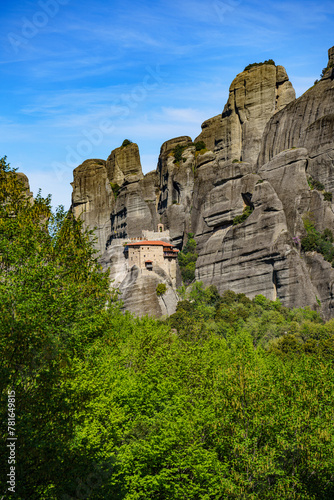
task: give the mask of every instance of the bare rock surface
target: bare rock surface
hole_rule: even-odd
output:
[[[124,253],[124,239],[115,239],[112,245],[109,245],[105,251],[100,259],[100,262],[104,271],[109,270],[111,286],[114,288],[118,288],[125,279],[127,275],[129,269],[127,260]]]
[[[194,174],[195,148],[192,144],[191,138],[186,136],[182,136],[166,142],[162,145],[158,162],[157,172],[159,177],[159,189],[160,193],[158,207],[158,211],[161,221],[170,232],[173,243],[180,246],[182,245],[184,234],[190,231],[190,214],[192,202],[194,183]],[[176,146],[182,146],[185,148],[182,154],[182,161],[175,163],[174,151]]]
[[[269,182],[265,181],[255,186],[252,200],[254,204],[254,211],[243,223],[220,230],[213,234],[206,244],[198,260],[197,271],[197,279],[203,281],[205,285],[216,285],[220,292],[230,289],[238,293],[244,293],[251,298],[258,294],[262,294],[274,301],[278,296],[283,304],[289,307],[298,307],[307,304],[317,307],[316,296],[307,273],[305,265],[298,252],[293,246],[288,230],[286,218],[283,205]]]
[[[33,194],[30,189],[29,179],[28,178],[24,173],[20,172],[16,172],[16,175],[21,182],[22,182],[26,192],[27,197],[32,197],[33,195]]]
[[[258,160],[258,166],[262,165],[281,152],[287,149],[305,147],[308,151],[309,156],[308,163],[308,173],[323,184],[327,191],[334,192],[334,147],[333,143],[334,129],[334,87],[333,46],[328,52],[329,59],[328,68],[321,80],[308,90],[297,100],[289,104],[282,110],[270,119],[266,127]]]
[[[272,64],[262,64],[241,72],[233,81],[230,87],[228,100],[220,117],[216,116],[202,124],[202,132],[195,141],[204,140],[208,145],[207,147],[219,153],[219,159],[227,161],[240,160],[255,164],[261,146],[262,135],[266,124],[273,115],[295,99],[295,92],[283,66],[276,66]]]
[[[122,146],[112,151],[106,162],[107,171],[110,182],[117,184],[121,186],[124,181],[129,182],[135,182],[143,178],[143,176],[138,145],[133,143],[132,143],[126,146]]]
[[[137,266],[133,266],[129,271],[120,286],[121,298],[124,304],[124,308],[132,313],[136,316],[142,316],[146,314],[150,316],[165,316],[175,313],[177,302],[177,296],[168,276],[164,273],[164,276],[151,271],[140,270]],[[162,283],[165,284],[167,289],[165,294],[159,297],[156,292],[157,286]]]
[[[141,237],[142,230],[153,230],[153,218],[149,203],[145,201],[141,181],[129,184],[124,184],[121,189],[117,197],[113,213],[111,215],[111,238]]]
[[[106,163],[104,160],[87,160],[75,169],[73,173],[74,179],[72,185],[73,190],[72,197],[72,210],[75,217],[83,219],[85,227],[95,229],[96,243],[96,247],[101,253],[105,250],[106,244],[110,231],[110,214],[114,205],[114,199],[110,185],[110,182],[107,174]]]

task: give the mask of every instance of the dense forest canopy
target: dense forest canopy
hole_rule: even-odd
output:
[[[146,499],[328,499],[334,497],[333,427],[334,371],[334,320],[324,323],[317,313],[307,308],[290,310],[259,295],[251,300],[244,295],[227,292],[221,297],[213,286],[205,289],[200,283],[180,290],[181,299],[175,314],[163,321],[146,317],[138,319],[123,311],[116,292],[110,289],[108,274],[102,273],[92,246],[90,234],[82,230],[82,224],[60,208],[53,215],[49,199],[38,196],[33,202],[27,195],[22,182],[3,157],[0,161],[0,265],[1,453],[1,496],[22,500],[53,499],[133,500]],[[6,447],[8,390],[16,393],[17,446],[16,467],[16,492],[12,496],[7,490],[8,452]]]

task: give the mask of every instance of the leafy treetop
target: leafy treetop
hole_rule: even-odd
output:
[[[244,68],[244,71],[248,70],[254,67],[261,66],[267,64],[271,65],[275,65],[275,61],[272,59],[268,59],[263,62],[257,63],[252,63],[248,65]]]
[[[15,390],[18,409],[17,420],[19,428],[16,499],[61,499],[123,500],[146,499],[187,500],[229,498],[271,500],[275,498],[313,500],[334,498],[333,474],[334,320],[324,323],[318,313],[308,308],[291,310],[260,295],[251,300],[243,294],[227,291],[220,295],[214,286],[207,288],[195,282],[185,293],[174,314],[165,321],[147,317],[137,318],[123,312],[110,291],[108,275],[102,273],[96,260],[89,233],[82,230],[82,223],[61,208],[52,214],[49,199],[39,196],[33,203],[25,196],[24,187],[3,158],[0,170],[0,224],[0,485],[2,492],[8,489],[7,411],[8,391]],[[193,234],[188,234],[187,255],[197,252]],[[328,230],[325,238],[333,239]]]

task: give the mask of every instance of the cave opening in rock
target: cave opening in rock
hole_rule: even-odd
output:
[[[272,280],[274,289],[273,298],[272,300],[276,300],[278,298],[277,295],[278,280],[277,275],[277,271],[273,269]]]

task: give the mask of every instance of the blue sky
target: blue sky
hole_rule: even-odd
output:
[[[144,173],[155,169],[161,144],[166,140],[181,135],[197,136],[204,120],[221,112],[227,99],[229,86],[233,79],[247,64],[271,58],[285,67],[298,96],[311,86],[327,62],[327,49],[333,45],[334,2],[299,1],[187,0],[124,0],[120,1],[80,0],[3,0],[2,5],[0,124],[1,156],[6,155],[11,165],[26,173],[35,194],[40,187],[44,196],[51,192],[54,205],[70,206],[72,170],[87,158],[105,158],[127,138],[139,144]]]

